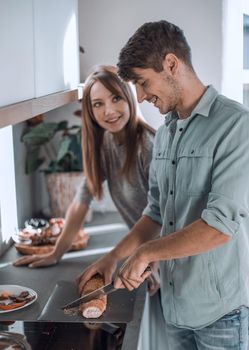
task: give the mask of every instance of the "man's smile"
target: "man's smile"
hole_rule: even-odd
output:
[[[158,97],[157,96],[153,96],[149,101],[149,102],[154,104],[155,107],[156,105],[156,101],[157,103]]]

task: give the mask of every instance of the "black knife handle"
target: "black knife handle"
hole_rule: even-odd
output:
[[[144,271],[141,276],[143,279],[143,275],[147,272],[152,272],[151,267],[148,265]]]
[[[150,265],[148,265],[144,271],[145,272],[152,271]]]

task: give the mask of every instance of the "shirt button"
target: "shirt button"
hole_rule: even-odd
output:
[[[174,159],[172,162],[173,166],[175,163]]]
[[[170,220],[169,225],[172,226],[173,224],[172,220],[171,222]]]
[[[170,195],[173,195],[173,191],[171,189],[170,191]]]
[[[173,284],[170,280],[169,285],[172,286],[173,286]]]
[[[183,130],[183,128],[180,128],[179,131],[182,132]]]

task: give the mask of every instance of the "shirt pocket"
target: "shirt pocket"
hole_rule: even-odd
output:
[[[206,194],[210,192],[211,186],[211,179],[213,159],[211,151],[208,148],[204,149],[199,149],[192,148],[188,149],[185,149],[179,152],[177,157],[176,180],[176,184],[177,188],[192,196],[201,196]]]
[[[155,154],[155,161],[154,159],[155,164],[156,176],[158,186],[161,194],[165,194],[168,192],[168,188],[170,172],[169,170],[170,168],[170,158],[169,154],[170,153],[165,150],[161,151],[157,150]]]

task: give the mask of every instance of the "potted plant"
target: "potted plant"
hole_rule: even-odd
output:
[[[77,125],[69,126],[67,121],[53,122],[46,122],[42,115],[32,119],[20,140],[25,144],[27,150],[26,161],[26,173],[30,174],[38,170],[44,172],[50,201],[51,212],[51,216],[56,217],[64,217],[67,209],[72,200],[76,190],[82,178],[82,162],[81,139],[81,126]]]

